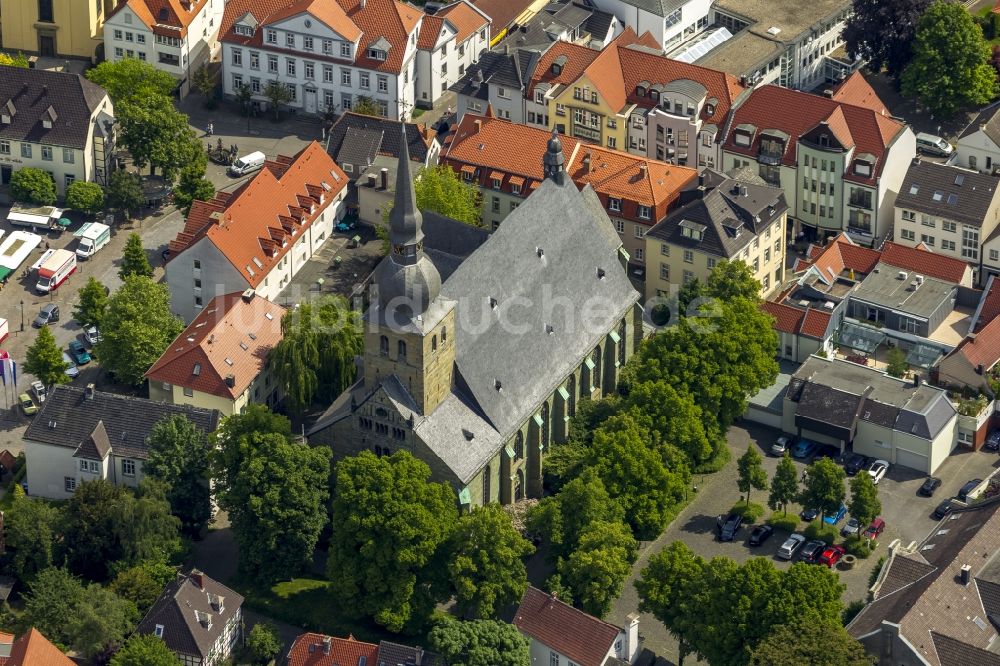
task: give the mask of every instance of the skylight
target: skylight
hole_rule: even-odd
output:
[[[917,194],[919,190],[919,184],[917,183],[912,183],[909,192],[912,196],[913,195]]]
[[[941,201],[943,198],[943,192],[939,191],[935,191],[932,196],[933,200],[936,201]]]
[[[195,363],[193,367],[192,373],[195,377],[200,375],[201,368],[201,364],[199,363]]]
[[[239,344],[240,347],[245,351],[249,350],[248,349],[248,345],[245,342],[241,341]]]
[[[950,205],[955,205],[957,202],[957,195],[952,193],[948,195],[947,203]]]
[[[226,359],[225,357],[225,363],[230,366],[233,366],[233,361],[232,359],[227,357]]]

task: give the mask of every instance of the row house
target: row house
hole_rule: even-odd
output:
[[[105,58],[113,63],[126,58],[134,58],[154,64],[157,69],[168,73],[177,78],[180,96],[185,96],[191,89],[191,73],[217,57],[219,48],[217,39],[225,5],[224,0],[171,0],[167,2],[156,0],[125,0],[109,15],[104,25]]]
[[[589,185],[594,189],[620,237],[632,264],[631,274],[641,277],[646,259],[645,235],[656,222],[677,206],[683,191],[698,187],[697,171],[580,142],[570,137],[559,137],[565,156],[565,172],[580,189]],[[456,129],[452,141],[440,160],[459,174],[464,182],[476,185],[482,197],[482,217],[484,226],[495,230],[510,213],[517,209],[544,179],[542,160],[551,134],[545,130],[516,124],[494,117],[488,108],[486,116],[465,115]]]
[[[538,52],[526,49],[514,49],[509,52],[488,51],[450,88],[456,95],[456,112],[459,120],[467,113],[482,115],[487,107],[491,107],[495,116],[520,124],[526,123],[526,104],[524,95],[540,57]],[[532,124],[545,124],[533,122],[538,114],[532,110]]]
[[[31,167],[43,170],[53,179],[58,196],[64,196],[67,187],[75,181],[87,181],[105,185],[114,165],[114,111],[112,103],[105,90],[80,75],[46,70],[4,67],[0,81],[0,185],[7,185],[15,171],[23,167]]]
[[[287,87],[290,99],[286,106],[310,114],[349,111],[359,98],[371,99],[382,116],[406,120],[414,109],[417,72],[417,40],[424,15],[412,6],[392,0],[232,0],[226,4],[219,36],[223,54],[223,91],[231,99],[242,86],[248,86],[257,104],[269,104],[265,91],[269,82],[275,81]]]
[[[421,108],[431,108],[434,102],[465,74],[468,69],[477,61],[480,53],[488,48],[490,37],[490,18],[465,0],[460,0],[439,10],[434,14],[423,18],[418,37],[415,85],[416,105]]]
[[[722,147],[724,170],[750,166],[768,183],[784,190],[797,236],[800,231],[809,239],[847,232],[855,239],[866,244],[876,244],[891,234],[894,202],[916,148],[914,134],[907,126],[889,116],[881,103],[859,106],[832,98],[770,85],[755,89],[733,114],[732,127]]]
[[[188,323],[196,317],[214,297],[252,289],[260,297],[272,302],[333,232],[334,226],[343,214],[341,203],[346,196],[348,177],[316,141],[292,157],[279,156],[275,161],[268,161],[252,179],[233,192],[218,191],[211,201],[196,201],[189,212],[184,228],[169,244],[170,256],[166,266],[166,281],[170,291],[172,311]]]
[[[923,160],[917,157],[910,166],[895,202],[894,237],[899,244],[915,247],[921,245],[936,252],[968,262],[975,268],[975,282],[983,286],[989,277],[1000,273],[1000,244],[993,238],[1000,219],[1000,177]]]
[[[972,121],[959,136],[955,145],[955,165],[994,175],[1000,174],[1000,103],[995,103],[983,109]]]

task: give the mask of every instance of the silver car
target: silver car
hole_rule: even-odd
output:
[[[853,517],[849,519],[840,532],[843,537],[847,537],[858,534],[860,530],[860,523],[857,518]]]
[[[791,442],[789,437],[780,435],[770,447],[770,454],[781,458],[789,449]]]
[[[777,556],[782,559],[791,560],[806,541],[806,537],[797,533],[792,533],[779,548],[777,552]]]
[[[64,351],[62,354],[62,360],[68,365],[64,373],[73,380],[79,375],[79,369],[68,353]]]

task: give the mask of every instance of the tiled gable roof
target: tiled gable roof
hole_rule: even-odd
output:
[[[294,246],[303,233],[348,183],[348,177],[315,140],[292,158],[279,156],[275,162],[269,162],[250,180],[230,195],[219,192],[211,202],[196,201],[192,206],[183,229],[169,245],[171,260],[203,238],[208,239],[252,287],[256,287]]]
[[[346,639],[308,632],[296,637],[287,655],[287,666],[357,666],[363,657],[367,666],[378,666],[379,650],[378,645],[357,640],[350,636]]]
[[[920,212],[981,227],[986,217],[990,214],[1000,181],[998,177],[917,158],[910,164],[894,204],[895,208]]]
[[[423,124],[407,123],[397,120],[347,112],[341,115],[328,131],[327,151],[335,160],[343,146],[347,132],[351,129],[368,130],[382,133],[382,139],[379,145],[378,154],[398,158],[401,137],[400,124],[405,126],[409,154],[412,161],[425,163],[430,146],[435,139]]]
[[[75,663],[64,654],[36,629],[32,627],[13,643],[10,655],[6,662],[6,666],[75,666]]]
[[[429,51],[434,49],[440,37],[445,22],[443,17],[439,15],[433,15],[424,17],[421,26],[417,42],[417,48],[422,50]]]
[[[267,24],[272,25],[288,18],[302,14],[309,14],[348,41],[354,41],[362,36],[362,32],[354,22],[349,18],[344,10],[338,3],[331,0],[297,0],[281,10],[268,17]]]
[[[620,632],[619,628],[598,619],[579,610],[530,585],[525,592],[512,623],[524,634],[567,657],[581,666],[602,666]]]
[[[834,89],[832,99],[836,101],[870,109],[881,115],[892,115],[859,69],[849,76]]]
[[[29,69],[0,65],[0,108],[5,107],[2,114],[10,116],[10,123],[0,124],[0,139],[38,143],[78,149],[85,148],[92,128],[91,117],[107,98],[106,91],[81,75],[40,69]],[[43,118],[51,124],[47,129],[43,122]]]
[[[214,297],[191,323],[171,344],[145,375],[151,381],[164,382],[231,400],[241,395],[266,366],[268,353],[282,338],[281,321],[286,309],[254,294],[247,300],[240,292]],[[228,375],[233,377],[232,386],[227,382]]]
[[[360,44],[361,49],[354,65],[374,70],[398,73],[402,71],[404,56],[409,36],[418,26],[424,14],[414,7],[392,0],[337,0],[341,6],[363,33]],[[384,37],[390,45],[386,60],[380,61],[368,57],[368,48]]]
[[[800,332],[802,323],[805,317],[805,310],[781,303],[770,301],[762,301],[760,308],[775,318],[774,329],[778,331],[793,334],[797,334]]]
[[[972,120],[959,137],[960,140],[965,138],[981,130],[995,145],[1000,146],[1000,103],[995,103],[980,111],[978,115]]]
[[[490,24],[490,20],[466,0],[460,0],[440,9],[436,16],[442,16],[456,28],[457,32],[455,39],[456,43],[461,44]]]
[[[887,241],[881,249],[881,261],[896,267],[907,269],[921,274],[960,285],[971,270],[968,264],[961,260],[918,248],[912,248]]]
[[[598,56],[600,52],[571,42],[557,41],[541,57],[528,85],[527,98],[533,98],[536,87],[543,83],[551,86],[560,85],[566,86],[578,79],[585,70]],[[558,71],[553,70],[555,64]]]
[[[932,630],[931,636],[941,666],[1000,666],[1000,654],[976,647],[937,632]]]
[[[111,451],[111,447],[107,432],[102,421],[99,420],[93,431],[77,448],[73,457],[87,458],[97,460],[104,460]]]
[[[995,318],[976,333],[965,338],[955,350],[966,358],[971,367],[975,368],[981,365],[989,371],[1000,359],[1000,318]]]
[[[803,320],[801,332],[804,334],[817,339],[822,339],[826,334],[831,318],[830,313],[814,309],[808,309]]]
[[[980,330],[999,316],[1000,316],[1000,281],[996,277],[991,275],[976,312],[975,331]]]
[[[472,0],[477,9],[481,11],[491,18],[491,22],[494,34],[505,28],[532,4],[532,0]]]
[[[210,0],[193,0],[187,9],[180,0],[127,0],[122,2],[108,15],[108,19],[116,15],[126,7],[130,8],[134,13],[153,33],[171,37],[184,38],[191,23],[208,4]]]

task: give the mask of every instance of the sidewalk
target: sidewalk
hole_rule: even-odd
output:
[[[248,119],[240,110],[236,103],[221,99],[215,109],[207,109],[204,105],[204,99],[199,93],[192,93],[183,100],[175,103],[177,110],[189,116],[189,122],[199,133],[199,138],[204,139],[205,129],[210,121],[214,126],[214,135],[243,137],[252,136],[281,139],[295,137],[302,141],[323,140],[323,133],[321,119],[317,117],[294,115],[289,111],[282,111],[280,121],[276,122],[272,113],[264,112]]]

